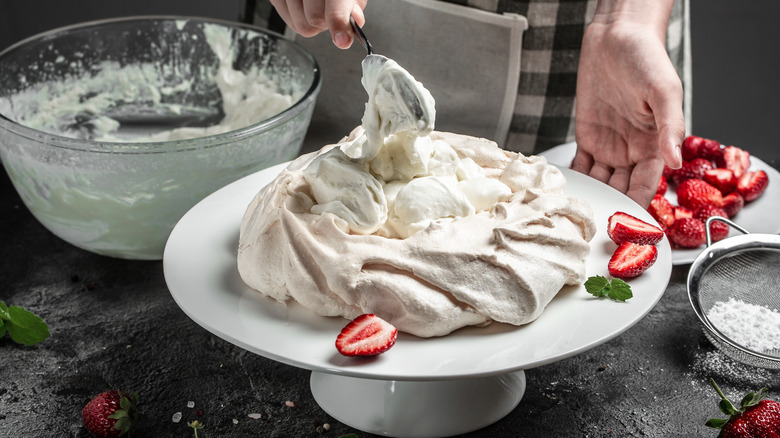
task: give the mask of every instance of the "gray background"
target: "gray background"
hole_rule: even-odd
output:
[[[775,139],[774,127],[780,118],[778,73],[780,66],[777,47],[780,40],[780,29],[776,24],[776,17],[780,17],[780,3],[773,0],[754,0],[743,2],[720,0],[691,0],[692,12],[693,86],[693,133],[745,148],[766,162],[775,163],[780,159],[780,147]],[[0,4],[0,47],[5,47],[23,38],[52,28],[88,20],[119,16],[147,14],[174,14],[208,16],[226,19],[238,19],[242,6],[242,0],[137,0],[130,2],[91,0],[52,1],[2,0]]]

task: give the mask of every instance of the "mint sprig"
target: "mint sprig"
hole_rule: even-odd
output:
[[[587,292],[597,297],[606,297],[615,301],[623,302],[633,297],[630,285],[621,279],[615,278],[609,280],[602,276],[590,276],[584,284]]]
[[[49,328],[42,318],[35,314],[19,306],[8,306],[2,301],[0,301],[0,338],[2,338],[7,332],[13,341],[28,346],[34,345],[43,341],[50,336]]]

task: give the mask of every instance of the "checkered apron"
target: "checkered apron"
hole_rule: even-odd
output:
[[[526,16],[530,28],[524,33],[518,95],[505,148],[527,154],[539,153],[554,146],[574,140],[575,95],[578,63],[582,37],[586,26],[592,20],[598,0],[444,0],[453,3],[499,13],[513,13]],[[667,51],[683,83],[685,94],[684,108],[686,120],[690,121],[690,87],[691,77],[689,15],[689,0],[675,0],[667,33]]]

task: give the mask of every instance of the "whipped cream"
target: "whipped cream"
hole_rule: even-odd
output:
[[[216,72],[210,65],[192,66],[187,63],[171,66],[152,63],[122,63],[115,61],[105,61],[89,67],[82,67],[75,61],[71,62],[72,75],[41,83],[0,100],[0,113],[22,125],[45,132],[67,137],[110,142],[154,142],[183,140],[225,133],[257,123],[279,113],[292,106],[302,92],[280,93],[278,84],[263,70],[256,67],[244,71],[233,69],[236,50],[228,27],[204,23],[202,30],[207,43],[219,62]],[[210,106],[196,107],[175,102],[183,100],[177,97],[190,92],[196,81],[215,84],[218,92]],[[208,126],[179,127],[159,129],[167,119],[172,127],[188,113],[192,119],[223,115]],[[153,119],[151,124],[138,123],[139,115]],[[179,28],[183,27],[187,20],[178,20]],[[65,64],[64,58],[57,61]],[[132,122],[125,124],[123,119]]]
[[[565,194],[566,177],[544,159],[501,150],[494,141],[433,131],[433,99],[416,90],[423,111],[408,111],[407,99],[399,91],[398,82],[418,84],[399,73],[400,66],[390,61],[378,66],[364,63],[364,84],[369,98],[362,124],[340,142],[294,160],[270,185],[263,188],[249,205],[241,225],[238,255],[238,271],[247,285],[281,302],[293,300],[321,315],[353,318],[362,313],[375,313],[405,332],[424,337],[445,335],[461,327],[486,324],[492,321],[521,325],[535,320],[562,287],[585,281],[585,261],[595,229],[589,204]]]

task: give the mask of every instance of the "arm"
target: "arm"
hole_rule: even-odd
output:
[[[349,21],[350,15],[354,16],[358,24],[362,26],[365,20],[363,13],[367,0],[270,0],[281,17],[293,31],[305,37],[311,37],[329,29],[334,44],[341,49],[349,48],[353,40],[353,35],[351,25]]]
[[[685,124],[682,106],[683,94],[682,85],[665,50],[665,35],[673,0],[600,0],[594,18],[584,34],[578,71],[575,132],[578,148],[572,165],[573,169],[589,175],[625,193],[645,208],[655,193],[664,163],[675,169],[681,166],[680,146],[685,135]]]

